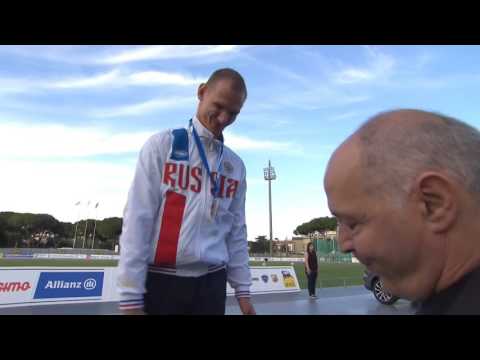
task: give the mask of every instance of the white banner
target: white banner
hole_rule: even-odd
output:
[[[50,258],[50,254],[46,253],[37,253],[33,255],[34,258],[41,259],[46,259]]]
[[[35,258],[42,259],[93,259],[100,260],[98,259],[107,260],[117,260],[119,259],[119,255],[113,255],[93,254],[89,255],[83,254],[73,254],[43,253],[39,253],[37,254],[33,254],[34,259]]]
[[[117,260],[119,259],[119,255],[112,255],[96,254],[93,254],[89,255],[90,259],[94,259],[111,260]]]
[[[250,294],[286,293],[291,292],[296,292],[300,291],[299,283],[295,271],[293,267],[287,267],[263,266],[261,267],[251,267],[252,283],[250,290]],[[234,290],[227,283],[227,295],[234,295]]]
[[[303,262],[304,260],[304,258],[299,258],[279,257],[271,257],[273,258],[267,257],[251,257],[250,256],[249,261],[259,261],[263,262],[266,259],[268,259],[268,261],[285,262]]]
[[[3,255],[3,258],[8,259],[31,259],[33,258],[33,254],[13,254],[7,253]]]
[[[116,286],[117,267],[14,267],[0,267],[0,307],[7,307],[94,302],[111,302],[120,301]],[[252,283],[250,290],[251,294],[286,293],[300,291],[298,280],[293,267],[259,266],[261,267],[251,267]],[[227,295],[234,295],[234,290],[227,283]]]
[[[49,258],[52,259],[87,259],[87,255],[85,254],[65,254],[51,253],[53,254],[49,254]]]

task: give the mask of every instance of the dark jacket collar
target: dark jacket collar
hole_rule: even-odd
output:
[[[445,314],[452,315],[480,315],[480,266],[466,275],[450,287],[440,292],[433,295],[429,298],[421,303],[420,307],[416,314],[423,315],[441,315]]]

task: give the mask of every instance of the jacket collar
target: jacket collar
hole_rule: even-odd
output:
[[[214,141],[222,143],[224,142],[224,138],[222,133],[220,136],[220,139],[216,139],[213,133],[204,126],[197,117],[198,116],[194,116],[192,120],[194,126],[200,138],[206,138],[208,143],[209,142]]]

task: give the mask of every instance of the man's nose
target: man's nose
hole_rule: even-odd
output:
[[[219,123],[220,123],[223,125],[227,125],[233,121],[233,116],[229,112],[225,112],[225,111],[220,113],[217,119],[218,119]]]
[[[338,228],[338,232],[337,237],[340,248],[341,251],[346,253],[351,252],[354,250],[352,238],[349,230],[345,228],[346,227],[340,225]]]

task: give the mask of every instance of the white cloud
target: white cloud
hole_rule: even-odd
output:
[[[91,54],[91,50],[94,50],[96,54],[106,47],[96,46],[64,45],[2,45],[0,48],[0,53],[3,55],[12,55],[26,58],[43,60],[73,64],[84,64],[93,63],[97,56]]]
[[[291,80],[304,84],[309,85],[311,84],[311,79],[305,76],[300,75],[296,72],[284,67],[270,61],[264,61],[258,58],[251,55],[244,53],[243,58],[247,59],[255,64],[255,65],[263,67],[266,71],[273,72],[282,77]]]
[[[176,73],[170,73],[155,71],[146,71],[132,74],[128,76],[129,84],[136,85],[181,85],[179,86],[198,85],[207,81],[207,78],[196,78]]]
[[[127,198],[128,190],[132,181],[135,168],[135,164],[118,164],[98,163],[76,160],[66,162],[54,161],[8,160],[0,159],[0,167],[9,171],[2,173],[2,187],[0,187],[0,211],[7,211],[41,213],[49,213],[59,220],[73,222],[80,218],[93,217],[101,218],[116,216],[121,217]],[[290,238],[296,226],[315,217],[330,215],[324,201],[315,202],[313,198],[286,206],[274,187],[273,210],[273,236],[283,240],[286,236]],[[253,240],[255,236],[268,234],[268,216],[267,189],[266,184],[263,180],[265,187],[263,199],[256,199],[253,194],[247,191],[246,216],[249,240]],[[91,206],[89,210],[84,206],[89,199],[92,203],[101,202],[96,213]],[[83,202],[81,206],[73,206],[79,201]],[[258,186],[263,181],[258,178]]]
[[[38,91],[42,86],[42,82],[37,80],[18,78],[0,78],[0,94],[10,94],[31,92]]]
[[[351,83],[355,83],[361,81],[370,80],[374,78],[375,74],[371,71],[352,68],[348,69],[346,69],[342,71],[338,74],[337,81],[337,82],[345,84]]]
[[[248,178],[246,179],[247,183],[247,186],[251,186],[264,185],[266,184],[266,181],[262,178]]]
[[[137,72],[129,74],[122,74],[118,68],[106,73],[79,78],[68,79],[44,85],[47,87],[60,88],[87,88],[103,86],[160,86],[164,85],[181,86],[199,85],[208,79],[201,77],[193,77],[187,74],[152,71]]]
[[[66,162],[0,159],[0,168],[9,170],[2,173],[2,186],[0,190],[0,211],[9,211],[39,213],[48,213],[62,221],[77,221],[80,214],[84,219],[87,215],[87,209],[82,207],[82,212],[78,214],[79,208],[75,208],[74,204],[79,200],[85,204],[89,199],[93,203],[100,202],[97,212],[98,218],[121,216],[127,198],[127,194],[134,171],[134,164],[121,164],[96,163],[74,160]],[[91,209],[88,216],[92,218],[96,213]]]
[[[316,186],[305,181],[298,189],[289,187],[285,188],[285,184],[292,173],[281,172],[276,180],[272,182],[272,218],[273,236],[282,240],[286,237],[291,238],[294,230],[297,226],[312,219],[317,217],[330,215],[321,177],[319,178],[319,182]],[[260,235],[268,235],[269,229],[268,182],[261,178],[247,178],[246,218],[247,222],[248,239],[251,240]]]
[[[127,73],[118,69],[114,69],[110,71],[81,77],[69,77],[61,80],[55,79],[39,79],[17,78],[0,78],[0,93],[23,93],[49,89],[82,89],[104,87],[152,86],[197,86],[207,81],[207,77],[195,77],[188,74],[177,73],[156,71],[148,71]]]
[[[387,54],[382,52],[377,48],[370,46],[365,46],[364,48],[366,53],[367,63],[365,67],[347,67],[341,70],[333,76],[334,82],[341,84],[352,84],[376,80],[388,76],[392,71],[396,62],[393,57]]]
[[[2,158],[19,159],[17,158],[30,159],[75,158],[99,155],[116,155],[137,153],[149,137],[157,131],[124,132],[116,133],[106,128],[86,127],[68,127],[61,124],[39,125],[12,123],[0,123],[0,153]],[[227,132],[225,135],[228,146],[235,150],[294,152],[297,147],[294,143],[255,139]]]
[[[61,88],[87,88],[107,85],[116,83],[117,82],[121,82],[121,79],[119,77],[119,71],[115,69],[107,73],[92,76],[88,77],[67,79],[49,84],[46,84],[46,87]]]
[[[150,60],[186,58],[190,58],[229,53],[238,50],[238,46],[232,45],[216,45],[212,46],[200,45],[164,45],[162,46],[147,46],[126,50],[119,53],[100,60],[99,63],[112,64],[120,64],[139,61]]]
[[[194,106],[196,101],[194,97],[190,96],[186,97],[181,97],[177,96],[177,97],[154,99],[144,102],[120,107],[103,110],[97,110],[91,114],[92,116],[101,118],[140,115],[154,112],[158,110],[178,108],[188,106]]]
[[[0,124],[0,133],[0,168],[9,170],[2,173],[2,186],[0,190],[0,211],[9,211],[43,213],[48,213],[63,221],[76,221],[79,215],[74,205],[78,200],[84,203],[89,199],[93,203],[100,202],[97,214],[98,218],[122,216],[129,186],[133,176],[136,159],[120,163],[88,161],[77,157],[107,153],[112,154],[121,154],[125,152],[137,152],[151,133],[112,134],[105,130],[89,128],[70,128],[60,125],[32,126],[13,124]],[[259,210],[259,200],[249,196],[247,215],[249,234],[256,235],[263,234],[265,229],[263,208]],[[290,144],[253,140],[247,137],[235,136],[227,137],[242,148],[262,151],[266,149],[285,150],[289,148]],[[289,234],[298,221],[282,214],[286,209],[275,211],[275,237],[282,237]],[[262,178],[249,178],[250,187],[266,185]],[[83,207],[81,217],[87,217],[87,210]],[[93,217],[95,213],[91,209],[88,217]],[[58,155],[63,159],[55,160]]]
[[[342,114],[335,115],[329,118],[330,121],[335,121],[347,119],[355,117],[359,117],[364,112],[354,111],[349,111],[351,112],[340,113]]]
[[[226,45],[177,45],[131,46],[120,45],[106,46],[97,45],[89,46],[82,46],[78,45],[68,46],[23,45],[21,46],[0,46],[0,54],[13,55],[24,57],[71,64],[92,65],[111,65],[128,63],[149,60],[161,60],[187,58],[202,58],[216,56],[218,61],[218,56],[230,54],[248,46]]]
[[[121,133],[116,134],[104,129],[67,127],[63,125],[32,125],[13,123],[8,124],[2,123],[0,127],[0,168],[9,170],[2,173],[2,187],[0,187],[0,211],[48,213],[63,221],[76,221],[79,215],[74,204],[78,201],[100,202],[97,214],[98,218],[122,216],[129,186],[133,176],[136,160],[121,161],[121,163],[111,162],[88,161],[78,157],[109,154],[137,153],[151,133],[147,132]],[[313,210],[315,206],[306,207],[302,212],[299,205],[294,218],[288,215],[291,209],[275,202],[274,213],[274,225],[275,237],[291,236],[291,232],[303,217],[310,219],[317,212]],[[229,144],[242,149],[261,151],[292,151],[294,144],[254,139],[231,134],[225,136]],[[255,192],[251,195],[247,195],[247,218],[249,233],[252,237],[266,233],[264,209],[260,206],[263,202],[255,198]],[[248,178],[251,189],[266,185],[262,178]],[[87,216],[87,210],[83,208],[81,216]],[[95,213],[92,209],[88,217],[93,217]]]
[[[258,150],[281,151],[288,151],[294,148],[294,144],[289,142],[277,142],[269,140],[258,140],[252,139],[247,137],[234,134],[229,131],[225,131],[226,144],[234,150]]]
[[[355,95],[346,94],[342,91],[338,90],[333,87],[320,85],[307,91],[293,91],[287,95],[279,95],[269,101],[277,106],[277,110],[284,108],[295,108],[309,111],[343,106],[357,103],[364,102],[370,99],[370,96],[361,94]]]
[[[12,158],[42,158],[63,157],[61,158],[92,156],[97,155],[136,153],[153,132],[112,133],[104,129],[84,127],[69,127],[62,125],[32,125],[12,123],[1,123],[0,129],[0,156]]]
[[[284,205],[284,202],[279,202],[277,197],[272,197],[272,223],[273,237],[283,240],[287,237],[290,239],[294,236],[293,232],[298,225],[321,216],[331,216],[325,201],[319,201],[317,204],[311,201],[288,205]],[[269,229],[268,194],[268,189],[265,185],[265,193],[263,198],[263,202],[258,200],[254,201],[250,201],[249,195],[247,189],[246,212],[246,216],[248,239],[251,240],[260,235],[269,235]]]

